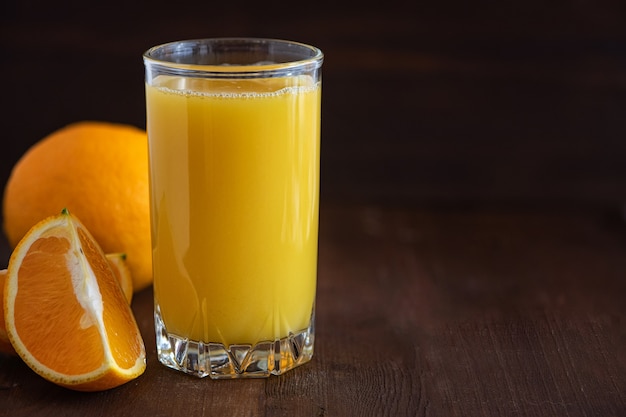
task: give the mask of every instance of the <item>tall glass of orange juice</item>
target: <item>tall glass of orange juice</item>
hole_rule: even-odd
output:
[[[289,41],[243,38],[218,38],[174,42],[153,47],[145,52],[147,128],[149,143],[150,188],[156,342],[158,358],[164,365],[199,377],[224,378],[259,377],[281,374],[310,360],[313,356],[318,234],[321,82],[322,51],[312,46]]]

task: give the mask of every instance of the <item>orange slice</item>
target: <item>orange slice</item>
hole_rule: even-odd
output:
[[[7,354],[15,354],[15,350],[13,348],[7,335],[6,330],[4,316],[4,309],[0,307],[0,352]],[[4,270],[0,270],[0,300],[4,299],[3,298],[4,290],[4,283],[6,278],[7,272],[5,268]]]
[[[107,254],[106,256],[122,289],[129,304],[131,303],[133,295],[133,285],[132,276],[126,260],[126,254],[122,253],[117,253],[113,254]]]
[[[116,387],[140,376],[146,370],[145,347],[129,303],[105,255],[92,236],[79,220],[64,209],[61,214],[43,220],[30,229],[14,250],[9,261],[4,297],[4,307],[6,330],[12,346],[25,363],[45,379],[71,389],[83,391],[99,391]]]

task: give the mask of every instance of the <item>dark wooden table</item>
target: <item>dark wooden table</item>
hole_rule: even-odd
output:
[[[154,344],[151,289],[138,294],[132,304],[148,348],[147,373],[119,389],[93,394],[76,393],[55,386],[39,378],[17,359],[0,358],[0,414],[10,416],[95,415],[206,416],[210,415],[327,416],[491,415],[556,416],[623,416],[626,411],[625,342],[626,232],[608,219],[588,213],[496,211],[440,211],[360,205],[326,205],[322,211],[316,345],[314,361],[283,376],[264,380],[228,381],[200,380],[171,371],[157,362]]]
[[[626,227],[623,208],[626,196],[626,10],[620,2],[524,2],[496,3],[449,1],[436,3],[396,2],[369,9],[323,1],[297,16],[283,6],[252,3],[245,8],[203,3],[192,17],[180,10],[160,9],[166,2],[132,3],[111,0],[106,8],[79,3],[65,5],[11,1],[0,6],[0,77],[3,81],[0,158],[0,182],[4,184],[14,163],[31,144],[55,129],[76,120],[99,119],[144,126],[141,51],[157,43],[182,38],[237,35],[288,38],[315,44],[325,51],[324,82],[321,224],[315,357],[312,362],[285,375],[262,380],[218,381],[200,380],[171,371],[157,363],[154,341],[151,288],[136,294],[132,305],[148,349],[148,367],[143,376],[117,389],[96,393],[80,393],[60,388],[36,376],[18,359],[0,355],[0,416],[393,416],[626,416]],[[0,268],[7,264],[11,248],[0,238]]]

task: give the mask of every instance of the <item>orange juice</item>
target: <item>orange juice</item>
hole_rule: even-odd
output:
[[[274,341],[306,329],[310,324],[315,301],[318,230],[320,87],[309,75],[233,81],[160,75],[146,86],[148,132],[150,145],[151,197],[155,302],[168,333],[204,343],[219,343],[225,346]]]

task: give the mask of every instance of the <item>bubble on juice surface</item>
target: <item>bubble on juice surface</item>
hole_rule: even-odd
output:
[[[194,96],[220,98],[258,98],[288,94],[296,94],[303,93],[317,89],[320,84],[315,82],[311,76],[305,75],[290,77],[261,78],[253,79],[217,79],[181,77],[162,75],[155,78],[152,86],[166,93]]]

